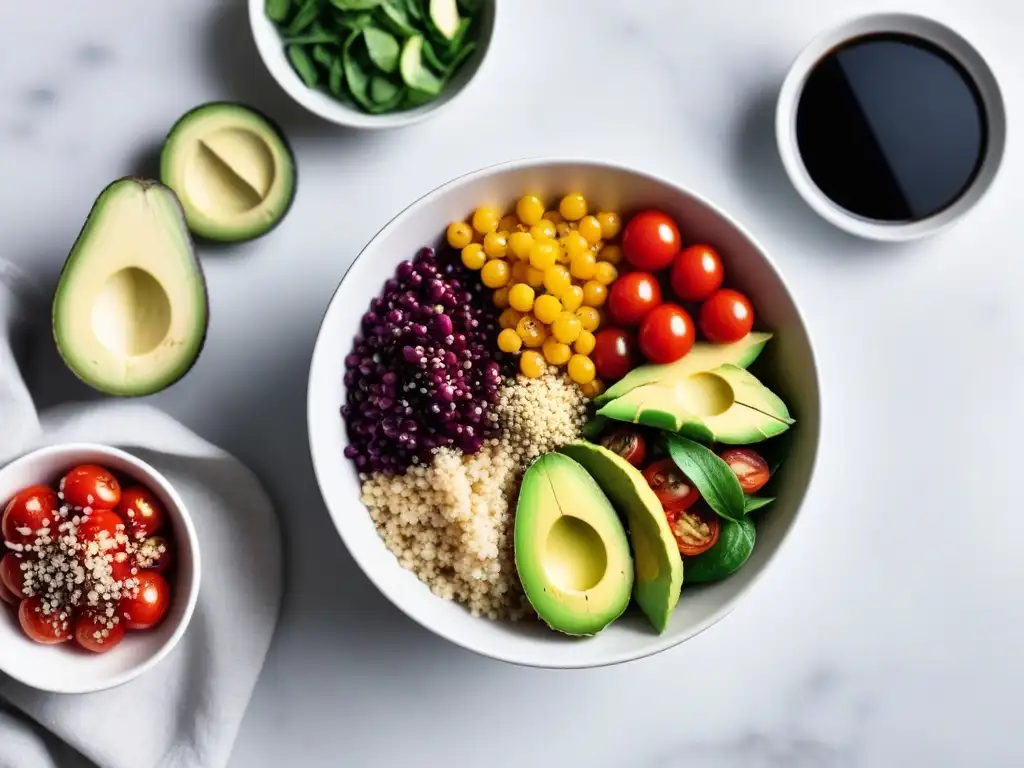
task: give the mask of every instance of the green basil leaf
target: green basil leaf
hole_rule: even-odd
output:
[[[285,31],[287,35],[294,36],[302,32],[315,22],[320,12],[320,9],[317,0],[305,0],[305,3],[300,8]]]
[[[315,88],[319,79],[316,67],[313,61],[302,47],[298,45],[290,45],[287,49],[287,54],[292,65],[301,78],[308,87]]]
[[[748,496],[750,495],[744,497],[744,511],[748,514],[753,511],[761,508],[775,501],[775,497],[766,497]]]
[[[684,562],[685,579],[688,584],[718,581],[738,571],[745,563],[753,550],[756,539],[756,529],[752,521],[748,519],[737,521],[727,520],[723,522],[718,541],[707,551]]]
[[[662,437],[669,456],[697,488],[706,502],[720,516],[728,520],[741,520],[744,516],[744,494],[737,478],[728,464],[706,447],[689,439],[669,433],[663,433]]]
[[[367,94],[370,78],[370,72],[358,56],[355,46],[357,42],[362,36],[363,32],[354,32],[349,38],[344,48],[343,57],[343,64],[349,91],[355,100],[364,108],[369,109],[374,105]]]
[[[268,18],[277,23],[283,23],[288,17],[291,10],[291,0],[266,0],[265,5],[265,12]]]
[[[371,10],[379,6],[382,0],[329,0],[333,5],[340,10],[345,11],[356,11]]]
[[[366,28],[363,33],[368,53],[371,60],[379,69],[386,73],[393,73],[397,67],[400,51],[399,43],[392,34],[372,26]]]

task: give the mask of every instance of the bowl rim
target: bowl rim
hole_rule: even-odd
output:
[[[484,657],[519,666],[552,669],[581,669],[606,667],[650,657],[688,641],[713,626],[733,612],[740,602],[761,579],[792,539],[795,526],[799,523],[800,512],[813,486],[818,461],[822,428],[822,399],[819,369],[808,324],[779,267],[759,241],[731,215],[702,195],[665,177],[617,162],[574,157],[531,156],[492,164],[456,176],[417,198],[400,210],[371,237],[345,270],[324,311],[311,356],[307,381],[307,432],[311,463],[324,504],[340,539],[364,575],[391,604],[423,628],[455,645]],[[513,653],[497,654],[435,626],[410,613],[381,586],[367,556],[349,546],[341,522],[345,517],[324,494],[321,478],[328,470],[322,459],[318,459],[313,442],[313,423],[320,416],[313,411],[313,375],[320,357],[337,350],[328,350],[323,346],[324,328],[346,280],[357,262],[377,241],[402,225],[414,209],[443,196],[453,187],[471,182],[476,179],[514,170],[543,167],[553,165],[583,165],[614,172],[632,174],[671,188],[705,206],[733,227],[752,244],[779,279],[781,286],[808,341],[810,372],[818,393],[812,414],[817,428],[814,432],[806,486],[793,512],[793,519],[775,550],[769,554],[759,571],[728,601],[704,620],[680,636],[663,634],[655,637],[640,651],[624,651],[610,654],[599,661],[550,663]],[[365,506],[357,497],[356,501],[365,513]],[[402,568],[395,559],[393,567]],[[430,598],[440,599],[428,591]]]
[[[118,459],[134,467],[146,476],[146,482],[158,485],[173,503],[185,533],[186,545],[191,555],[191,586],[184,611],[177,626],[160,648],[143,662],[96,685],[80,685],[70,682],[58,688],[41,686],[36,682],[23,676],[18,669],[13,670],[3,667],[0,671],[14,680],[35,690],[59,694],[88,694],[117,688],[142,676],[158,665],[176,648],[191,622],[198,600],[202,570],[200,549],[197,534],[189,512],[181,497],[166,477],[147,462],[127,451],[101,443],[74,441],[42,446],[26,451],[0,466],[0,476],[21,463],[28,463],[42,455],[69,453],[98,453]]]
[[[258,27],[274,24],[264,15],[265,0],[248,0],[249,29],[263,66],[280,88],[295,102],[310,112],[331,123],[354,129],[384,129],[404,127],[422,122],[438,114],[462,96],[477,79],[489,55],[498,19],[498,0],[486,0],[490,6],[490,23],[478,42],[478,48],[463,65],[475,67],[469,76],[457,87],[419,107],[390,113],[370,114],[348,106],[337,100],[323,101],[313,96],[315,91],[307,86],[292,71],[293,78],[281,77],[268,60],[268,51]],[[280,34],[275,28],[274,32],[280,39]]]
[[[938,234],[959,222],[987,195],[1001,168],[1007,137],[1007,116],[1001,89],[989,64],[974,45],[953,28],[925,15],[901,12],[875,12],[851,17],[821,32],[812,38],[793,60],[778,93],[775,114],[776,145],[788,178],[805,202],[824,219],[848,233],[868,239],[885,242],[905,242]],[[817,63],[834,47],[862,36],[885,33],[904,34],[924,39],[954,58],[971,76],[981,96],[988,128],[987,145],[980,167],[971,183],[951,205],[923,219],[907,222],[888,223],[859,216],[833,202],[813,181],[803,161],[796,140],[796,114],[805,83]]]

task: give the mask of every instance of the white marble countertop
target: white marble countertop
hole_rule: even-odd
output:
[[[324,765],[581,766],[1018,766],[1024,764],[1019,695],[1024,688],[1024,520],[1012,479],[1021,475],[1024,372],[1024,236],[1017,108],[1024,94],[1024,5],[1008,0],[719,0],[713,1],[505,0],[492,54],[468,97],[433,121],[394,133],[341,131],[293,108],[256,59],[242,0],[39,0],[0,5],[6,43],[0,49],[0,249],[52,283],[96,194],[116,176],[149,168],[160,139],[179,114],[205,99],[237,99],[265,109],[285,126],[298,155],[299,195],[287,221],[268,237],[244,247],[202,250],[211,293],[212,319],[205,354],[186,380],[151,401],[250,464],[274,496],[287,530],[288,584],[281,626],[238,742],[232,766]],[[414,625],[382,598],[354,566],[325,513],[308,460],[304,407],[307,364],[320,317],[336,284],[361,246],[399,209],[452,176],[505,158],[560,154],[601,157],[635,164],[691,185],[740,217],[773,253],[806,313],[818,351],[824,394],[824,433],[817,478],[784,554],[732,615],[691,642],[643,662],[584,672],[537,671],[499,664],[457,649]],[[960,226],[938,239],[905,247],[878,246],[847,237],[816,218],[788,186],[774,152],[772,102],[787,65],[812,34],[857,12],[893,7],[927,13],[958,28],[986,55],[1002,84],[1012,127],[1005,165],[991,193]],[[92,396],[71,379],[42,335],[34,367],[39,404]]]

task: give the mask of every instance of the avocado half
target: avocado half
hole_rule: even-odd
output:
[[[160,163],[161,181],[178,195],[191,231],[204,239],[222,242],[242,242],[266,234],[282,220],[292,205],[296,188],[296,166],[293,153],[282,132],[268,117],[247,106],[228,102],[212,102],[200,106],[183,115],[172,128],[163,145]]]
[[[204,274],[195,253],[181,205],[173,191],[155,181],[123,177],[106,187],[97,199],[65,263],[54,294],[52,310],[53,335],[58,349],[67,366],[85,383],[109,395],[142,396],[158,392],[182,378],[192,367],[204,346],[208,324],[208,300]]]

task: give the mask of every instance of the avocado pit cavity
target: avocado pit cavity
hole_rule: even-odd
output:
[[[600,535],[590,524],[578,517],[563,514],[551,527],[547,539],[547,553],[544,564],[548,579],[558,588],[564,591],[584,592],[596,586],[602,579],[607,569],[608,559],[606,548]]]
[[[171,305],[166,290],[150,273],[136,267],[127,267],[111,274],[97,295],[92,311],[92,329],[100,343],[115,355],[128,357],[144,355],[152,351],[167,337],[171,322]]]

